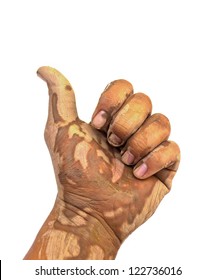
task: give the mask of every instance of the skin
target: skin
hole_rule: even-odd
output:
[[[40,67],[37,74],[46,81],[49,89],[49,112],[45,132],[45,139],[52,159],[58,190],[56,201],[52,210],[39,232],[33,244],[24,259],[114,259],[121,244],[132,232],[150,218],[165,195],[170,191],[173,178],[177,170],[180,159],[180,150],[176,143],[168,140],[170,129],[169,120],[162,114],[151,115],[152,107],[151,101],[148,96],[142,93],[133,94],[133,87],[128,81],[118,80],[109,84],[101,95],[90,124],[85,123],[78,118],[73,90],[69,82],[60,72],[50,67]]]

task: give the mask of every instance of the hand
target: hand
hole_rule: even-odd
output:
[[[170,191],[172,180],[178,168],[180,156],[180,151],[177,144],[168,140],[170,132],[170,125],[168,119],[162,114],[151,115],[152,105],[149,97],[142,93],[133,94],[132,84],[124,80],[118,80],[111,83],[107,86],[100,98],[90,124],[85,123],[78,118],[73,90],[66,78],[55,69],[48,67],[41,67],[38,71],[38,75],[47,82],[49,90],[49,112],[45,132],[45,139],[50,152],[55,172],[58,189],[57,199],[53,209],[48,219],[49,223],[45,223],[26,258],[45,259],[113,259],[124,239],[133,231],[142,224],[153,214],[164,195]]]

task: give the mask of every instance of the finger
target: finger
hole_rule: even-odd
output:
[[[108,131],[108,140],[111,145],[115,146],[119,146],[123,144],[141,125],[144,121],[150,114],[152,109],[152,104],[150,98],[146,95],[142,93],[136,93],[127,99],[126,101],[120,109],[113,118],[113,121],[112,121]]]
[[[133,94],[133,89],[132,84],[125,80],[121,79],[112,82],[106,87],[100,98],[96,108],[93,114],[91,123],[95,128],[104,130],[106,131],[109,124],[111,120],[111,118],[115,113],[122,105],[129,96]]]
[[[73,90],[68,80],[57,70],[48,66],[44,66],[39,68],[37,72],[38,76],[42,78],[43,80],[47,82],[48,87],[49,91],[49,112],[47,125],[59,124],[57,126],[61,126],[73,121],[77,118],[77,111],[75,102],[75,98]]]
[[[147,118],[141,127],[136,131],[134,135],[129,138],[125,146],[122,151],[122,160],[125,164],[129,165],[136,164],[140,159],[144,157],[150,152],[154,149],[160,144],[166,140],[167,140],[170,134],[170,124],[168,118],[161,114],[157,113]]]
[[[175,142],[171,141],[166,141],[161,144],[144,158],[138,162],[136,166],[135,165],[134,170],[133,172],[136,177],[140,179],[144,179],[156,174],[161,180],[168,181],[174,177],[173,173],[176,172],[179,165],[180,159],[180,150],[178,146]],[[169,187],[171,182],[168,182]]]

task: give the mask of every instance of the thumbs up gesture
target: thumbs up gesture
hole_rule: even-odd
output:
[[[40,67],[37,74],[47,83],[49,91],[49,109],[48,118],[45,130],[45,139],[52,159],[58,190],[56,201],[52,210],[37,236],[25,259],[114,259],[121,244],[132,232],[146,221],[155,211],[163,197],[170,191],[173,178],[179,165],[180,157],[180,150],[176,143],[168,140],[170,132],[170,124],[168,118],[159,113],[151,115],[152,103],[148,96],[142,93],[133,93],[132,85],[127,80],[117,80],[109,84],[105,89],[92,116],[91,124],[88,124],[78,118],[74,92],[69,82],[60,72],[50,67]]]

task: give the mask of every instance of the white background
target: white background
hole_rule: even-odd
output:
[[[118,78],[127,79],[133,84],[135,91],[142,91],[149,95],[153,103],[153,112],[161,112],[170,118],[172,129],[171,138],[181,146],[182,161],[171,192],[162,202],[154,216],[131,235],[123,244],[114,263],[120,267],[132,265],[149,266],[181,266],[184,274],[176,279],[214,279],[214,267],[215,237],[214,222],[215,211],[214,196],[215,192],[214,171],[215,115],[214,111],[215,69],[215,43],[214,32],[215,22],[213,1],[166,1],[139,1],[135,0],[125,1],[82,1],[53,1],[25,1],[1,1],[0,8],[0,116],[1,128],[0,145],[1,149],[0,164],[0,258],[3,262],[4,279],[15,279],[11,276],[16,274],[16,279],[34,279],[33,263],[18,261],[23,258],[52,207],[56,194],[56,185],[50,158],[43,139],[43,132],[47,115],[48,90],[45,83],[36,76],[37,67],[48,65],[58,69],[69,79],[76,93],[77,105],[80,118],[89,122],[100,95],[107,83]],[[29,276],[24,277],[28,270]]]

